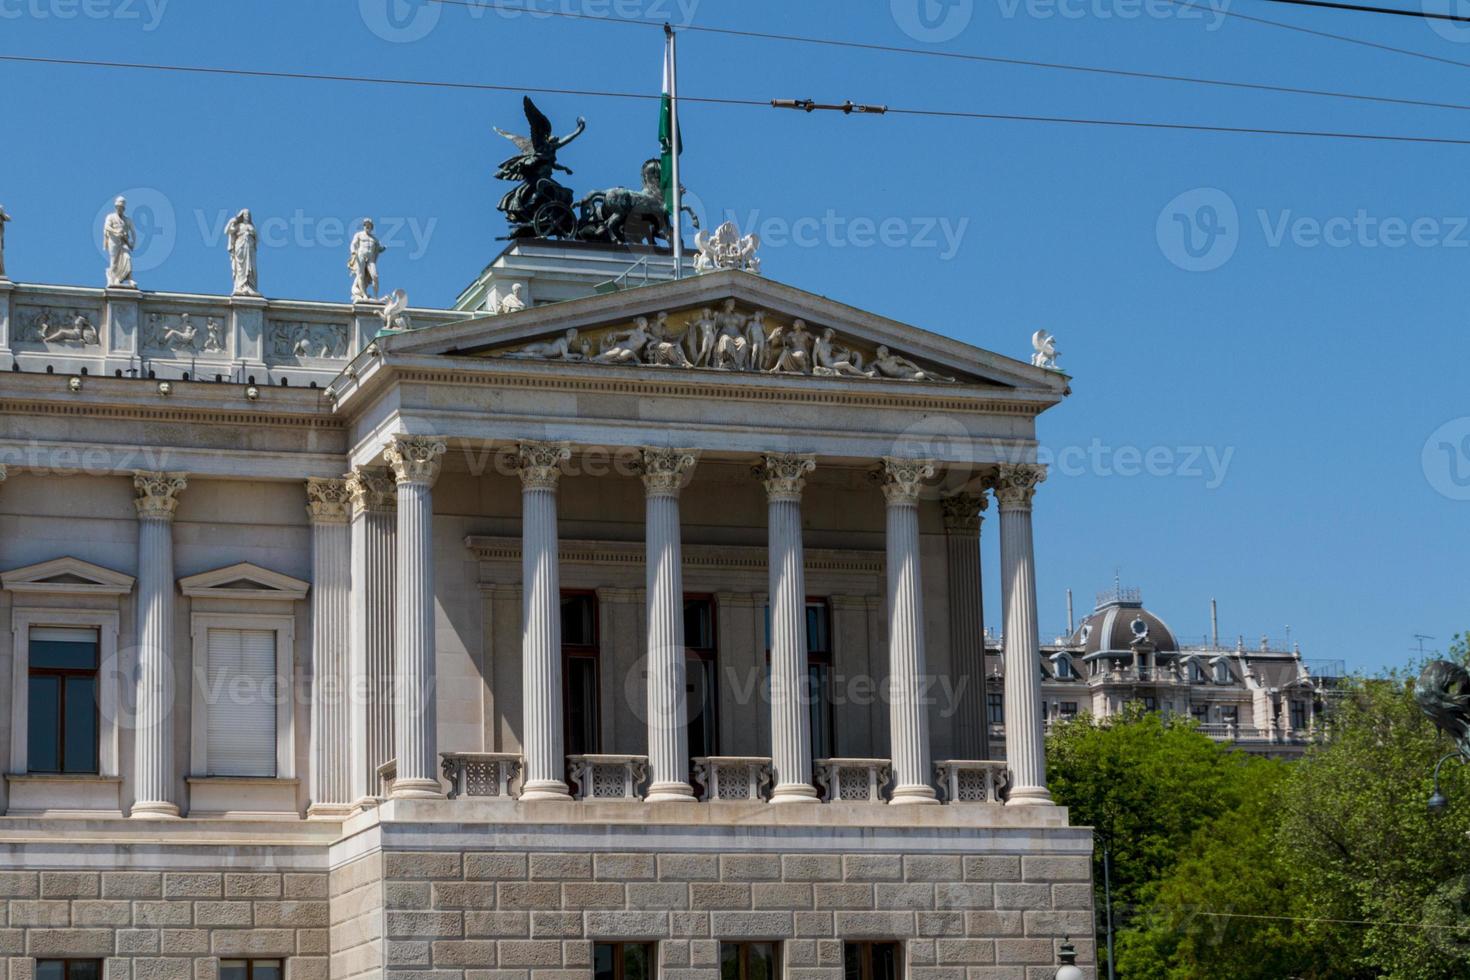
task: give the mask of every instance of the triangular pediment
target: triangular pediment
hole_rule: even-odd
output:
[[[179,586],[184,595],[195,598],[261,599],[283,601],[303,600],[309,591],[310,583],[246,562],[242,562],[179,579]]]
[[[590,370],[607,367],[706,372],[713,382],[719,374],[755,373],[822,378],[865,386],[924,384],[1065,395],[1069,381],[1065,375],[836,302],[772,280],[742,272],[725,271],[442,325],[379,339],[385,353],[498,359]],[[1017,335],[1018,346],[1027,342],[1026,332]]]
[[[125,595],[131,592],[135,581],[133,577],[83,560],[67,556],[12,570],[0,576],[0,582],[5,590],[23,593]]]

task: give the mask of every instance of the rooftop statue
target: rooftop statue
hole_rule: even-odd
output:
[[[662,162],[656,158],[645,161],[641,169],[642,190],[618,187],[593,192],[578,203],[580,214],[576,234],[579,239],[623,244],[627,242],[630,225],[640,231],[645,244],[658,245],[660,239],[667,243],[671,242],[672,225],[662,187]],[[689,213],[694,227],[699,228],[698,216],[690,207],[684,206],[681,210]]]
[[[553,174],[558,170],[570,175],[573,171],[557,162],[557,153],[585,131],[586,119],[578,117],[576,130],[560,138],[553,134],[551,123],[529,97],[524,97],[523,107],[530,130],[530,136],[518,136],[495,127],[495,131],[515,144],[521,153],[502,161],[495,174],[497,179],[519,182],[517,186],[502,197],[497,209],[505,214],[510,225],[509,238],[539,238],[572,237],[576,231],[576,217],[572,208],[573,192],[554,179]]]
[[[725,221],[711,234],[701,231],[696,237],[695,241],[698,252],[695,261],[696,271],[702,273],[726,269],[735,269],[756,274],[760,274],[760,260],[755,254],[761,241],[755,233],[742,236],[733,221]]]
[[[1437,659],[1427,664],[1415,683],[1413,696],[1420,709],[1433,721],[1436,726],[1453,740],[1462,758],[1470,762],[1470,673],[1456,663]]]
[[[1030,362],[1035,366],[1056,370],[1059,353],[1055,343],[1055,336],[1043,329],[1039,329],[1033,334],[1032,341],[1034,353]]]

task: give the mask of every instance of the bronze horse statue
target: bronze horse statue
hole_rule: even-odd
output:
[[[662,188],[662,165],[660,159],[648,159],[641,168],[643,186],[640,191],[621,186],[593,192],[577,203],[580,214],[577,237],[584,240],[627,244],[630,229],[641,233],[642,244],[657,245],[660,240],[671,242],[672,226]],[[694,228],[700,228],[698,217],[691,208],[685,206],[681,209],[690,215]]]

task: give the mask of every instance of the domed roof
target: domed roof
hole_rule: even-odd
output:
[[[1083,620],[1069,641],[1073,646],[1080,647],[1084,656],[1104,652],[1131,652],[1136,641],[1146,641],[1157,652],[1177,652],[1179,648],[1175,635],[1163,620],[1144,608],[1139,590],[1116,587],[1098,595],[1096,609]]]

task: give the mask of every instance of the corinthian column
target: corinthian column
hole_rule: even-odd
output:
[[[397,488],[397,564],[398,576],[395,655],[397,689],[396,742],[396,775],[393,786],[393,797],[437,798],[443,795],[438,776],[432,520],[432,486],[437,477],[446,444],[438,438],[398,435],[385,447],[384,456],[393,471]]]
[[[698,461],[694,451],[651,448],[642,452],[641,473],[646,491],[646,538],[648,750],[651,778],[647,799],[653,802],[694,800],[688,777],[689,772],[684,635],[681,536],[679,506],[679,490]]]
[[[349,627],[351,583],[348,495],[346,481],[312,478],[307,483],[308,513],[311,519],[313,572],[311,594],[313,670],[310,733],[309,816],[337,818],[346,812],[352,799],[350,782]]]
[[[895,783],[891,799],[892,804],[930,804],[938,802],[930,780],[931,762],[927,710],[922,698],[926,669],[918,511],[918,501],[923,482],[935,473],[930,462],[886,457],[878,474],[886,503],[886,530],[887,606],[889,625],[890,742]]]
[[[1008,805],[1052,805],[1051,795],[1046,787],[1044,737],[1041,710],[1040,670],[1031,509],[1036,486],[1045,479],[1045,467],[1033,464],[1001,464],[993,483],[1001,524],[1001,556],[1004,615],[1004,648],[1006,751],[1011,780]]]
[[[345,482],[351,505],[351,581],[349,662],[351,751],[351,798],[356,801],[381,795],[378,767],[395,756],[393,709],[395,613],[396,486],[388,471],[355,468]]]
[[[959,493],[942,499],[947,551],[947,596],[949,612],[951,660],[957,698],[954,739],[954,757],[962,759],[989,759],[988,723],[984,711],[985,660],[980,545],[981,526],[988,499],[984,494]]]
[[[816,468],[814,455],[778,455],[765,455],[755,469],[768,494],[769,636],[772,756],[775,779],[771,803],[817,802],[817,794],[812,784],[811,734],[806,696],[808,676],[804,572],[800,501],[806,474]]]
[[[185,473],[139,472],[134,474],[135,502],[139,525],[138,566],[138,647],[135,742],[136,788],[131,814],[134,818],[157,819],[179,816],[179,806],[173,799],[176,782],[173,748],[173,695],[175,687],[173,652],[174,616],[174,588],[172,523],[180,492],[187,486]]]
[[[523,619],[523,752],[525,763],[521,800],[568,800],[570,796],[563,776],[565,771],[559,569],[556,495],[561,463],[570,457],[570,448],[563,444],[525,443],[518,447],[518,467],[523,489]]]

